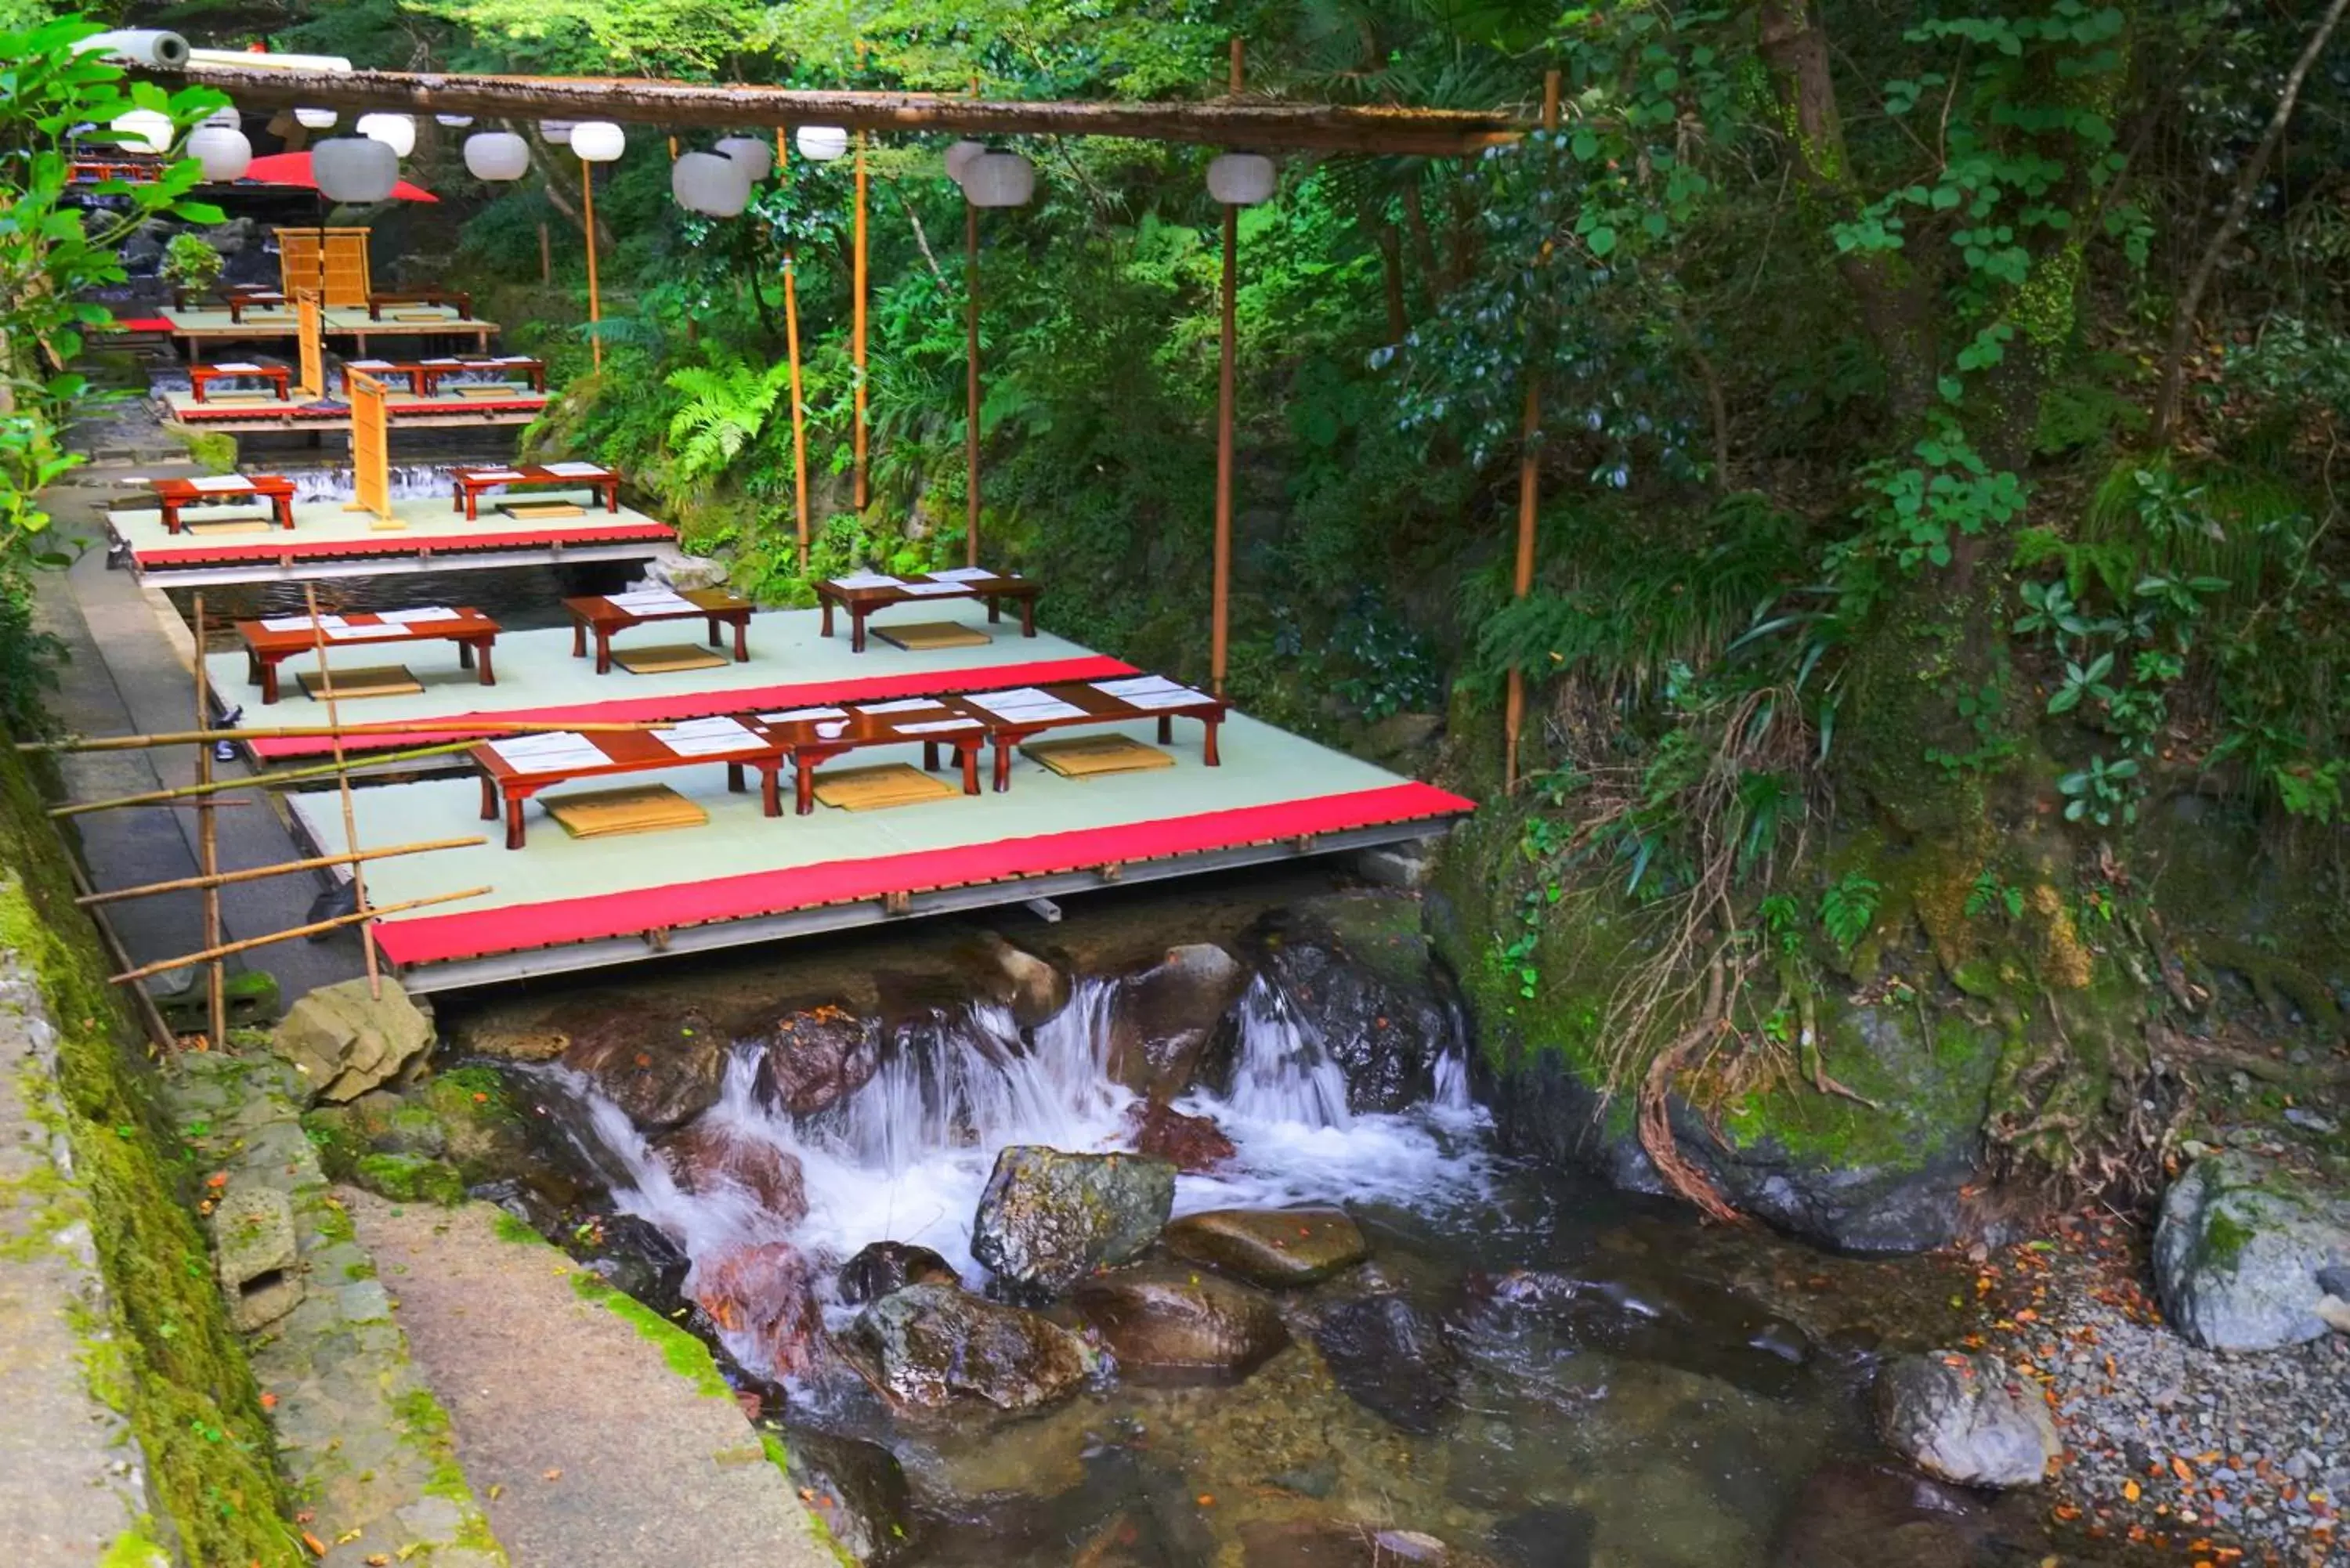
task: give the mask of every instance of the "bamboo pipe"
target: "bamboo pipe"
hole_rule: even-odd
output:
[[[488,842],[484,836],[476,836],[421,842],[353,853],[311,857],[280,864],[95,892],[76,898],[77,906],[92,907],[140,897],[237,884],[300,872],[409,854],[481,846]]]
[[[1228,665],[1235,404],[1237,207],[1226,205],[1222,213],[1219,387],[1211,606],[1211,675],[1212,693],[1220,698],[1224,694]],[[1236,98],[1243,88],[1244,41],[1236,35],[1230,42],[1229,92]]]
[[[1526,366],[1519,487],[1518,524],[1513,597],[1523,601],[1531,592],[1535,569],[1539,501],[1540,385],[1537,368]],[[1504,793],[1514,793],[1519,781],[1519,755],[1525,705],[1525,687],[1523,669],[1513,664],[1508,672],[1504,715],[1505,732]],[[1542,125],[1545,131],[1555,131],[1558,125],[1561,74],[1555,68],[1545,73]]]
[[[106,800],[80,802],[48,809],[52,818],[72,817],[99,810],[194,800],[206,794],[250,788],[272,788],[348,772],[347,763],[339,760],[300,768],[199,785],[183,786]],[[479,742],[471,739],[390,753],[371,760],[381,763],[401,763],[472,750]]]
[[[294,726],[252,729],[202,730],[110,737],[84,737],[16,742],[15,749],[21,753],[57,752],[74,753],[139,749],[218,740],[359,737],[435,732],[436,726],[430,721],[377,722],[348,726]],[[671,727],[678,721],[657,721],[566,723],[556,722],[467,720],[463,726],[467,734],[525,733],[567,732],[586,733],[635,732]]]
[[[592,365],[595,371],[600,372],[602,359],[600,332],[600,306],[598,270],[598,253],[593,190],[593,164],[582,157],[580,163],[583,185],[583,225],[585,233]]]
[[[322,694],[330,724],[339,727],[338,701],[335,692],[323,622],[319,614],[315,584],[304,583],[306,607],[313,626],[314,645],[319,670]],[[333,762],[336,767],[346,850],[358,851],[354,798],[345,762],[343,738],[338,733],[331,742]],[[361,949],[371,999],[381,999],[380,967],[367,926],[360,924]],[[364,923],[369,909],[363,871],[356,862],[350,869],[355,911]]]
[[[124,985],[173,968],[224,957],[265,945],[320,933],[385,915],[486,895],[494,890],[489,886],[462,891],[434,895],[343,915],[268,934],[228,943],[215,949],[163,961],[110,977],[109,983]]]
[[[966,565],[978,566],[981,503],[980,480],[980,293],[978,209],[966,195],[965,239],[967,368],[966,374],[967,426],[965,445],[967,501]]]
[[[202,899],[203,942],[207,949],[219,946],[223,940],[222,907],[216,877],[218,866],[215,802],[208,793],[199,803],[198,829],[199,869],[205,883]],[[194,706],[196,726],[201,730],[208,722],[208,669],[205,658],[206,622],[203,596],[200,590],[192,597]],[[227,1008],[224,961],[215,958],[209,966],[209,1040],[213,1050],[226,1049]],[[214,781],[213,747],[200,742],[195,747],[195,783],[207,785]]]
[[[854,171],[852,358],[853,362],[853,505],[861,514],[869,504],[869,480],[867,371],[868,362],[868,215],[869,186],[865,132],[858,131]]]
[[[795,285],[795,248],[786,244],[784,259],[784,296],[793,429],[797,567],[803,576],[808,572],[811,535],[806,448],[806,429]],[[787,170],[789,137],[786,128],[777,128],[776,151],[778,170]]]

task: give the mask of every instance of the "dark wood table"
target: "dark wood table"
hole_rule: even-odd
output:
[[[567,597],[561,602],[573,619],[573,658],[586,658],[588,639],[592,633],[595,643],[595,673],[608,674],[611,667],[611,639],[616,634],[639,625],[663,621],[706,619],[709,646],[723,648],[722,625],[733,626],[734,660],[748,662],[747,627],[756,606],[723,588],[682,591],[676,596],[691,607],[649,608],[615,603],[607,596]]]
[[[569,474],[554,472],[545,464],[514,464],[494,466],[457,467],[452,472],[453,492],[452,510],[463,510],[468,521],[477,520],[478,497],[489,491],[503,488],[555,488],[599,490],[609,513],[620,511],[618,494],[622,476],[616,471],[598,466],[593,474]]]
[[[370,293],[368,301],[370,320],[381,320],[384,307],[404,305],[418,305],[444,307],[453,306],[457,311],[459,319],[471,319],[473,307],[473,298],[469,291],[424,286],[416,289]]]
[[[272,474],[230,475],[241,483],[233,487],[221,483],[203,484],[190,479],[170,478],[152,480],[148,486],[157,499],[167,533],[176,535],[182,528],[182,509],[191,506],[230,504],[259,499],[271,501],[278,524],[288,531],[295,527],[292,507],[295,493],[295,483],[286,476]]]
[[[233,286],[226,288],[215,288],[197,297],[198,307],[226,307],[233,323],[241,323],[244,310],[250,306],[275,307],[288,305],[289,297],[281,291],[263,286]],[[183,286],[175,286],[172,295],[174,310],[184,311],[190,308],[190,291]]]
[[[1099,690],[1093,682],[1073,681],[1012,690],[1042,691],[1080,711],[1058,716],[1006,717],[985,707],[983,700],[1000,693],[979,692],[945,700],[952,708],[983,720],[995,749],[992,786],[998,792],[1009,790],[1011,758],[1015,749],[1038,734],[1063,728],[1155,719],[1159,742],[1171,742],[1173,720],[1179,717],[1201,719],[1204,727],[1203,763],[1219,766],[1218,728],[1228,715],[1228,703],[1202,692],[1176,705],[1147,707]]]
[[[234,362],[192,365],[189,371],[193,400],[200,403],[207,401],[207,390],[212,382],[246,379],[261,379],[269,381],[279,401],[290,400],[291,369],[286,367],[239,361]]]
[[[523,356],[500,358],[476,356],[419,360],[392,360],[368,358],[346,360],[342,366],[348,395],[349,371],[357,370],[380,379],[406,379],[414,396],[432,397],[444,379],[463,373],[494,371],[523,375],[534,390],[543,395],[546,389],[546,367],[543,360]]]
[[[534,772],[514,765],[484,742],[468,753],[481,775],[483,821],[495,821],[503,811],[506,826],[505,848],[515,851],[525,845],[524,808],[528,800],[545,789],[577,780],[612,776],[708,763],[724,763],[730,790],[740,794],[746,788],[745,769],[756,769],[761,776],[763,814],[773,818],[782,815],[779,776],[785,753],[781,745],[754,719],[742,720],[756,737],[755,742],[732,751],[688,755],[673,750],[650,731],[598,732],[583,736],[604,758],[600,763]]]
[[[386,619],[380,614],[351,613],[340,618],[354,635],[327,636],[322,642],[327,649],[398,643],[448,641],[457,643],[460,669],[477,668],[480,685],[494,686],[493,647],[500,629],[498,623],[471,607],[450,607],[455,613],[449,618],[411,622]],[[247,652],[249,682],[259,684],[265,707],[279,700],[279,666],[289,658],[317,651],[323,639],[314,624],[274,631],[259,619],[235,621],[235,629]]]
[[[836,606],[847,613],[851,620],[852,653],[862,653],[866,646],[867,621],[876,612],[902,605],[976,598],[986,602],[991,621],[1000,620],[1003,600],[1016,601],[1021,610],[1023,637],[1035,636],[1035,611],[1039,587],[1035,581],[1014,576],[991,574],[985,577],[956,579],[918,575],[893,583],[849,587],[827,580],[814,585],[822,608],[821,634],[833,636]],[[942,590],[909,592],[906,584],[947,585]]]
[[[979,795],[978,759],[988,737],[985,724],[950,699],[922,700],[921,708],[896,707],[887,701],[868,705],[833,704],[845,710],[841,717],[757,722],[790,755],[795,768],[795,814],[804,815],[813,812],[816,769],[847,753],[871,746],[922,743],[924,770],[937,771],[941,746],[950,747],[962,776],[963,794]],[[920,725],[959,722],[966,727],[952,732],[921,731]],[[891,711],[871,711],[877,706]]]

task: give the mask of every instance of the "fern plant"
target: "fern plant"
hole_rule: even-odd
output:
[[[707,483],[728,467],[756,441],[788,386],[789,365],[776,364],[762,369],[739,361],[717,365],[678,369],[668,375],[666,383],[689,400],[671,419],[670,432],[679,477],[691,483]]]

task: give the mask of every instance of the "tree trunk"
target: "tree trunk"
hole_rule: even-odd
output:
[[[1400,235],[1391,223],[1378,219],[1371,225],[1371,232],[1380,257],[1383,288],[1387,317],[1387,339],[1389,344],[1401,345],[1409,332],[1409,320],[1406,308]]]

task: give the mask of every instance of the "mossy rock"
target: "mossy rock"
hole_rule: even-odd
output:
[[[190,461],[203,468],[208,474],[227,474],[235,472],[238,464],[238,450],[235,436],[224,431],[199,430],[174,422],[166,422],[162,427],[164,433],[185,449]]]
[[[442,1160],[402,1155],[369,1153],[359,1156],[353,1163],[348,1180],[393,1201],[427,1202],[452,1207],[465,1200],[464,1180],[456,1168]]]

